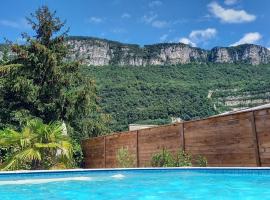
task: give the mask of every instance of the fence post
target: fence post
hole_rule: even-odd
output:
[[[137,164],[136,162],[138,168],[139,166],[140,163],[139,162],[139,143],[138,136],[139,138],[138,133],[138,129],[136,132],[136,152]]]
[[[106,136],[102,137],[104,138],[104,168],[106,168]]]
[[[252,131],[254,138],[255,153],[256,159],[256,163],[259,168],[261,165],[260,155],[259,148],[258,137],[257,135],[256,122],[254,111],[252,111],[252,120],[251,118],[252,126]]]
[[[185,135],[184,128],[184,122],[182,122],[182,127],[181,125],[182,132],[181,136],[182,142],[182,150],[185,151],[185,137],[184,133]]]

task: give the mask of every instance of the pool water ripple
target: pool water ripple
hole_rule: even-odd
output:
[[[34,200],[53,199],[78,200],[82,199],[101,200],[158,200],[213,199],[223,200],[240,199],[270,199],[270,173],[266,171],[259,172],[247,171],[235,173],[217,170],[213,172],[205,170],[191,170],[144,170],[96,171],[53,173],[38,173],[19,175],[21,174],[9,174],[0,176],[0,199],[10,200],[13,199],[20,200],[25,199]]]

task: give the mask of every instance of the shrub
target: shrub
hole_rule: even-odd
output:
[[[203,156],[199,155],[198,157],[197,155],[196,164],[197,166],[202,167],[206,167],[208,163],[207,164],[207,159]]]
[[[154,167],[189,167],[193,166],[192,161],[192,156],[182,150],[179,150],[176,156],[174,157],[168,150],[164,149],[158,153],[154,154],[151,161],[151,166]],[[207,166],[207,159],[204,157],[199,155],[195,160],[195,165],[200,167],[204,167]]]
[[[187,167],[192,166],[192,161],[191,163],[192,157],[190,155],[182,150],[178,150],[180,151],[178,152],[176,158],[175,167]]]
[[[174,167],[175,163],[175,161],[172,154],[168,151],[165,149],[162,150],[162,151],[158,153],[153,155],[151,162],[151,165],[154,167]]]
[[[117,164],[118,162],[118,167],[123,168],[127,168],[134,167],[135,159],[133,155],[131,155],[128,149],[129,148],[125,148],[123,147],[119,149],[118,149],[116,154]]]

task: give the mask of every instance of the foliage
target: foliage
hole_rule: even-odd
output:
[[[59,18],[55,16],[56,12],[52,12],[45,6],[40,8],[27,19],[35,34],[33,37],[23,34],[26,43],[22,45],[12,44],[11,48],[14,55],[12,60],[7,61],[5,54],[1,63],[0,70],[0,129],[8,128],[20,131],[22,126],[26,124],[30,120],[37,118],[48,124],[54,121],[58,121],[65,122],[68,132],[72,139],[72,144],[74,148],[74,154],[76,162],[80,167],[82,159],[82,152],[79,145],[81,139],[107,133],[109,131],[108,126],[110,119],[109,115],[104,114],[99,106],[95,82],[83,75],[80,69],[81,67],[79,62],[69,62],[66,58],[68,54],[68,47],[65,42],[67,34],[67,30],[62,31],[65,24]],[[4,157],[10,154],[11,149],[0,149]],[[62,165],[57,167],[63,167]]]
[[[231,97],[236,97],[245,101],[254,98],[265,100],[270,98],[269,92],[270,84],[269,73],[270,75],[270,65],[263,65],[255,66],[243,64],[219,64],[215,63],[201,64],[192,64],[169,66],[146,66],[142,67],[126,66],[85,66],[83,69],[84,74],[96,79],[99,95],[101,98],[101,106],[105,112],[111,115],[114,120],[111,125],[112,131],[118,131],[127,130],[128,124],[145,123],[152,123],[159,119],[159,124],[164,124],[169,122],[171,117],[179,117],[184,120],[188,120],[201,118],[217,114],[232,109],[224,104],[225,99]],[[253,104],[245,105],[242,107],[255,106],[259,104],[255,100]],[[208,97],[209,91],[213,91],[212,98]]]
[[[151,165],[151,166],[156,167],[189,167],[193,166],[192,160],[192,156],[182,150],[179,150],[176,156],[173,156],[168,150],[164,149],[163,150],[157,153],[152,156]],[[206,167],[207,165],[207,160],[206,158],[202,156],[198,156],[196,160],[195,158],[195,165],[202,167]]]
[[[179,150],[175,159],[175,167],[187,167],[192,166],[192,159],[190,155],[184,151],[183,150]]]
[[[197,156],[196,162],[196,166],[202,167],[206,167],[208,163],[206,158],[204,156],[198,155],[200,156]]]
[[[168,151],[165,149],[164,148],[161,152],[154,154],[151,161],[151,165],[154,167],[174,167],[175,165],[175,161],[172,154]]]
[[[99,101],[96,92],[95,82],[85,77],[81,72],[81,67],[79,62],[71,62],[67,61],[68,47],[65,42],[67,34],[67,30],[63,30],[65,24],[59,18],[55,16],[56,12],[52,12],[45,6],[40,8],[27,19],[35,34],[33,37],[23,34],[26,43],[22,45],[16,44],[12,44],[11,48],[15,57],[6,65],[0,67],[1,84],[0,85],[0,130],[7,127],[17,130],[28,121],[35,118],[40,118],[47,124],[53,121],[62,121],[66,123],[68,131],[74,141],[75,146],[83,138],[104,134],[110,130],[107,127],[110,117],[102,112],[99,106]],[[79,152],[79,148],[76,148]]]
[[[9,60],[8,50],[9,52],[8,46],[4,45],[6,46],[2,45],[4,46],[0,47],[0,49],[3,53],[2,57],[0,61],[0,65],[3,65],[8,64]]]
[[[135,163],[135,159],[133,155],[131,155],[128,149],[129,148],[125,148],[123,147],[119,149],[118,149],[116,154],[116,158],[118,165],[118,167],[123,168],[127,168],[134,167]]]
[[[34,169],[44,169],[69,168],[73,166],[73,151],[70,139],[67,135],[63,135],[61,123],[52,123],[48,125],[44,124],[39,120],[30,120],[27,124],[20,132],[8,128],[0,131],[0,146],[8,149],[9,154],[4,158],[4,162],[0,169],[5,170]]]

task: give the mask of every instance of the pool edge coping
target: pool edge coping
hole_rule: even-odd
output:
[[[47,173],[59,173],[78,172],[88,172],[94,171],[92,172],[99,171],[130,171],[134,170],[138,171],[149,170],[269,170],[270,172],[270,167],[148,167],[144,168],[97,168],[85,169],[79,168],[75,169],[55,170],[25,170],[5,171],[0,171],[0,175],[3,174],[20,174]]]

